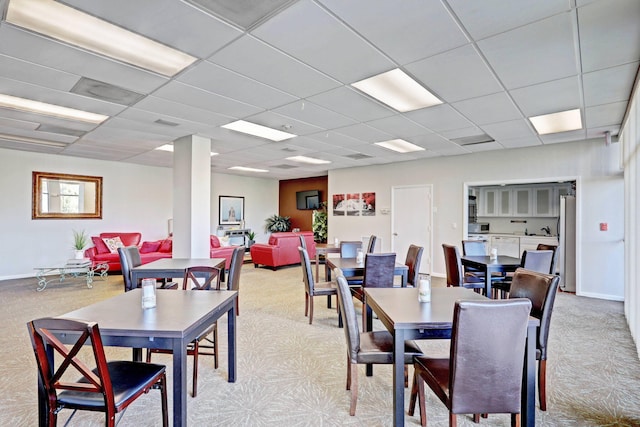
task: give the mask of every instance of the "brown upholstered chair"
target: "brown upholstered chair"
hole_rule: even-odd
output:
[[[365,309],[366,305],[366,299],[364,289],[368,287],[393,287],[394,281],[395,259],[397,254],[393,253],[383,253],[371,254],[365,255],[365,265],[363,282],[362,287],[355,287],[351,286],[351,291],[353,296],[363,303],[362,313],[363,331],[366,331],[366,323],[369,309]]]
[[[29,332],[44,393],[40,398],[45,399],[48,410],[48,425],[52,427],[56,426],[58,413],[65,408],[74,410],[67,422],[75,415],[75,410],[99,411],[105,413],[105,426],[116,426],[116,414],[122,412],[140,396],[155,387],[160,388],[162,410],[163,426],[168,426],[167,396],[165,366],[131,361],[107,361],[97,323],[72,319],[56,318],[41,318],[28,323]],[[69,337],[77,336],[75,343],[66,345],[59,341],[55,334],[66,333]],[[46,346],[56,354],[62,356],[62,360],[52,366],[49,359]],[[91,346],[91,357],[77,357],[78,353],[86,344]],[[79,379],[74,381],[71,377],[79,374]]]
[[[132,283],[131,276],[131,268],[142,265],[140,254],[139,250],[137,246],[129,246],[126,247],[117,248],[119,256],[124,285],[124,291],[126,292],[141,286],[139,280],[137,284]],[[172,289],[177,289],[178,283],[172,282],[165,278],[160,284],[159,288]]]
[[[198,367],[199,356],[203,355],[214,356],[214,368],[218,370],[218,330],[216,321],[209,329],[199,336],[194,339],[187,347],[187,356],[194,356],[192,394],[193,398],[197,396],[197,387]],[[220,278],[221,270],[215,267],[201,266],[194,266],[186,269],[183,281],[183,290],[188,290],[197,291],[220,290]],[[148,349],[145,361],[150,362],[152,353],[172,353],[172,350],[158,349]]]
[[[334,272],[338,287],[338,302],[345,324],[344,329],[347,345],[347,376],[346,389],[351,391],[350,410],[350,415],[355,415],[356,410],[358,387],[358,364],[393,364],[393,337],[388,331],[360,332],[356,313],[349,285],[341,271],[337,268]],[[415,341],[405,341],[405,364],[411,364],[414,357],[423,353]]]
[[[409,407],[409,416],[414,414],[416,397],[419,397],[421,425],[426,427],[426,418],[424,381],[449,410],[449,426],[456,426],[456,414],[474,414],[474,422],[479,420],[479,414],[498,413],[512,413],[512,426],[519,425],[521,398],[522,377],[528,318],[531,308],[531,302],[525,298],[514,300],[457,301],[454,308],[450,355],[449,359],[437,359],[424,356],[414,358],[414,378]]]
[[[554,252],[553,255],[550,269],[549,274],[555,274],[556,263],[557,261],[558,253],[557,248],[559,247],[555,245],[539,244],[538,243],[536,250],[551,250]]]
[[[551,270],[551,266],[553,263],[554,251],[550,250],[536,250],[534,251],[524,251],[521,260],[521,267],[529,270],[547,274]],[[508,274],[504,280],[495,282],[493,285],[494,297],[497,297],[499,291],[501,298],[505,298],[509,294],[514,274]]]
[[[373,235],[371,235],[368,242],[367,247],[366,253],[374,253],[377,240],[377,236]]]
[[[417,286],[419,270],[422,256],[424,249],[423,247],[418,246],[411,244],[407,252],[407,255],[405,260],[405,264],[408,268],[407,286],[408,285],[415,287]]]
[[[301,263],[303,274],[303,278],[305,286],[305,316],[309,315],[309,324],[312,324],[314,307],[313,300],[313,296],[325,295],[329,296],[338,294],[334,282],[321,282],[315,283],[308,253],[305,248],[299,247],[298,249],[300,253]]]
[[[559,276],[551,275],[528,270],[521,268],[515,272],[511,286],[509,298],[528,298],[532,304],[531,316],[538,318],[540,320],[540,324],[537,330],[536,359],[539,361],[538,366],[538,386],[540,405],[540,409],[546,411],[546,365],[548,349],[548,339],[552,313],[559,282]]]
[[[473,276],[468,276],[464,274],[458,249],[456,246],[446,244],[442,244],[444,252],[444,256],[447,280],[447,286],[459,286],[472,289],[477,293],[481,293],[484,288],[484,278],[480,278]]]
[[[239,292],[240,281],[240,276],[241,270],[244,263],[245,246],[240,246],[235,248],[232,254],[231,261],[228,274],[226,278],[227,284],[227,290],[233,290]],[[238,294],[238,298],[236,298],[236,316],[240,315],[239,314],[239,293]]]

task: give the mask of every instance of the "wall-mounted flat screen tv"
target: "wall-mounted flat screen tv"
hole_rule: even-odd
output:
[[[298,210],[307,210],[318,209],[320,208],[321,194],[319,190],[310,190],[306,191],[301,191],[296,193],[296,204]]]

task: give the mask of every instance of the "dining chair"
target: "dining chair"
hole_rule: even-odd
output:
[[[543,244],[541,243],[537,245],[536,250],[551,250],[554,252],[553,255],[550,269],[549,274],[555,275],[554,274],[556,273],[555,269],[558,256],[557,245],[553,245]]]
[[[394,276],[396,253],[380,253],[374,254],[370,253],[365,256],[363,282],[361,287],[357,287],[351,286],[352,296],[362,302],[362,313],[363,331],[366,330],[367,313],[366,298],[364,291],[367,287],[371,288],[376,287],[393,287],[394,283]]]
[[[463,256],[487,256],[487,251],[486,242],[478,240],[462,240],[462,250]],[[484,279],[485,275],[484,271],[473,267],[463,266],[465,275]],[[500,272],[491,272],[491,281],[500,280],[504,278],[504,274]]]
[[[550,250],[534,250],[532,251],[524,251],[521,258],[521,267],[529,270],[547,274],[550,272],[552,263],[553,263],[554,251]],[[494,298],[496,298],[499,294],[501,298],[506,298],[510,291],[511,285],[514,275],[514,273],[509,273],[503,280],[494,282],[492,286],[494,293]]]
[[[140,254],[139,250],[137,246],[129,246],[127,247],[122,247],[117,249],[119,256],[121,267],[121,272],[124,284],[124,291],[127,292],[140,286],[140,282],[134,284],[132,281],[131,268],[142,265]],[[177,289],[178,284],[170,281],[166,278],[162,279],[159,288],[173,289]]]
[[[374,253],[377,240],[377,236],[375,235],[371,235],[368,241],[366,253]]]
[[[214,368],[218,370],[218,330],[216,321],[211,327],[187,345],[187,355],[194,357],[193,372],[192,397],[197,397],[197,379],[198,375],[199,355],[214,356]],[[211,290],[220,290],[220,280],[221,270],[215,267],[203,266],[193,266],[186,269],[183,280],[183,290],[188,290],[195,291],[202,290],[206,291]],[[146,362],[150,363],[152,353],[172,353],[171,350],[150,348],[147,352],[146,357]]]
[[[418,278],[421,260],[424,249],[423,247],[411,244],[408,249],[405,261],[405,265],[408,267],[407,286],[411,286],[416,287],[418,282]]]
[[[240,246],[235,248],[232,254],[231,259],[229,270],[226,278],[227,282],[227,290],[231,290],[238,291],[238,296],[236,299],[236,316],[239,316],[239,296],[240,276],[241,270],[244,263],[245,246]]]
[[[315,282],[312,271],[309,256],[307,250],[301,247],[298,247],[300,255],[303,274],[303,279],[305,286],[305,316],[309,316],[309,324],[312,324],[314,308],[313,297],[323,295],[331,296],[332,295],[337,295],[337,290],[333,282]]]
[[[153,388],[160,388],[163,426],[168,426],[166,375],[164,365],[127,361],[107,361],[104,350],[99,328],[97,323],[65,318],[42,318],[31,321],[27,324],[44,393],[40,398],[45,399],[48,410],[48,425],[52,427],[56,426],[59,412],[63,409],[74,410],[67,420],[67,424],[78,410],[105,412],[105,426],[116,426],[116,414],[120,412],[119,422],[127,407],[139,397]],[[57,337],[60,333],[77,338],[73,344],[65,345]],[[58,363],[51,363],[48,349],[63,359]],[[86,344],[91,346],[91,356],[83,353],[82,358],[77,355]],[[80,375],[76,381],[71,378],[76,375]]]
[[[457,425],[456,414],[472,414],[475,422],[479,422],[479,414],[500,413],[511,413],[511,426],[520,426],[522,379],[528,319],[532,303],[526,298],[509,300],[457,301],[454,306],[453,321],[449,358],[434,358],[426,356],[414,357],[414,378],[409,405],[408,415],[413,415],[417,396],[419,401],[421,426],[426,426],[426,416],[424,382],[428,385],[449,410],[449,426],[453,427]]]
[[[515,272],[511,286],[509,298],[528,298],[532,304],[531,316],[538,318],[540,320],[540,324],[537,329],[536,352],[536,358],[538,361],[538,386],[540,405],[541,410],[546,411],[546,365],[548,349],[548,339],[551,322],[551,317],[559,283],[559,276],[542,273],[529,270],[522,268],[518,268]]]
[[[358,249],[362,249],[362,241],[340,241],[340,258],[356,258],[357,256]],[[361,285],[363,281],[363,276],[360,275],[356,276],[351,276],[347,277],[347,280],[350,285]]]
[[[447,282],[447,286],[459,286],[471,289],[478,293],[481,293],[485,286],[484,281],[484,277],[480,278],[473,276],[465,275],[462,267],[459,250],[456,246],[446,244],[442,244],[444,254]]]
[[[344,330],[347,346],[347,376],[346,389],[351,391],[350,408],[350,415],[354,416],[356,411],[358,387],[358,364],[393,364],[393,336],[387,331],[360,332],[356,313],[349,285],[340,269],[335,269],[333,274],[336,278],[338,289],[338,304],[342,314],[344,323]],[[404,362],[405,366],[405,379],[407,375],[407,365],[412,363],[414,357],[423,354],[417,343],[409,339],[405,344]]]

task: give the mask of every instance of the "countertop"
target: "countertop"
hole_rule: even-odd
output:
[[[524,233],[512,233],[490,232],[484,232],[482,233],[468,233],[468,235],[473,235],[475,236],[480,235],[493,236],[526,237],[545,237],[556,238],[559,236],[555,235],[532,234],[525,235]]]

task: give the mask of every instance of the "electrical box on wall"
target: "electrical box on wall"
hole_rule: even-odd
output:
[[[390,208],[380,208],[380,214],[383,215],[389,215],[390,213]]]

